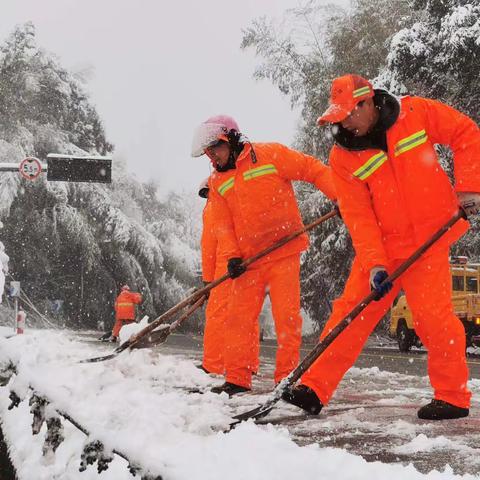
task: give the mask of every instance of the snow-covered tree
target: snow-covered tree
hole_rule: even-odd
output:
[[[401,30],[393,37],[387,59],[387,65],[380,78],[388,89],[398,94],[413,93],[440,100],[453,105],[479,122],[480,114],[478,107],[480,100],[479,82],[480,74],[480,4],[473,0],[416,0],[415,4],[418,9],[418,21],[411,26]]]
[[[53,301],[60,300],[63,305],[63,319],[69,325],[79,327],[95,327],[100,320],[107,325],[112,321],[113,303],[121,285],[125,283],[142,292],[145,300],[143,310],[153,318],[175,303],[195,284],[199,258],[197,244],[199,240],[200,209],[192,208],[190,199],[183,194],[164,202],[160,201],[156,185],[142,184],[127,172],[124,162],[115,160],[113,184],[109,185],[58,182],[50,183],[41,177],[34,182],[26,181],[16,174],[0,174],[0,217],[4,224],[0,237],[10,258],[10,271],[37,305],[48,312]],[[49,152],[105,154],[112,151],[112,145],[107,140],[100,120],[78,78],[66,71],[53,56],[36,47],[34,25],[28,24],[17,28],[0,48],[0,162],[18,161],[28,155],[44,158]]]
[[[316,118],[327,108],[332,78],[348,73],[356,73],[369,78],[375,78],[384,66],[388,50],[388,39],[402,27],[410,25],[415,18],[409,8],[409,0],[354,0],[348,9],[311,0],[296,8],[287,10],[281,21],[269,20],[263,17],[254,21],[244,32],[241,46],[244,50],[253,48],[262,61],[256,68],[253,76],[257,79],[268,79],[290,98],[292,105],[301,107],[301,118],[295,143],[300,149],[326,159],[331,145],[331,140],[316,124]]]
[[[478,107],[480,103],[480,5],[478,1],[470,0],[415,0],[414,5],[417,9],[417,21],[412,25],[399,31],[392,39],[386,65],[379,77],[379,82],[394,93],[401,94],[409,93],[440,100],[467,114],[479,124],[480,112]],[[453,247],[453,253],[467,256],[476,261],[480,260],[480,243],[477,238],[480,233],[480,221],[474,220],[472,229]],[[452,172],[451,157],[443,148],[441,152],[446,170]]]

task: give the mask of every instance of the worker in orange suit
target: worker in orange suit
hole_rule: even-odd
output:
[[[116,342],[120,331],[123,325],[133,323],[136,317],[135,306],[143,301],[141,293],[131,292],[128,285],[121,286],[121,291],[116,300],[114,308],[115,310],[115,322],[112,333],[111,341]]]
[[[413,315],[415,330],[428,351],[428,372],[434,393],[434,399],[417,412],[420,419],[439,420],[468,416],[471,394],[467,387],[468,371],[465,355],[465,330],[453,311],[451,277],[449,266],[449,246],[468,230],[469,225],[466,220],[459,221],[393,284],[385,278],[463,207],[468,216],[479,212],[480,203],[480,130],[470,118],[439,101],[406,95],[399,100],[384,90],[374,90],[370,82],[358,75],[347,75],[333,80],[329,108],[318,120],[319,124],[331,124],[335,143],[331,151],[330,162],[341,214],[353,240],[356,256],[343,293],[334,304],[333,312],[322,333],[322,339],[372,290],[377,291],[377,301],[372,302],[332,343],[303,376],[300,384],[283,394],[285,400],[316,415],[327,404],[345,373],[354,363],[369,335],[388,309],[402,287]],[[453,188],[440,164],[434,147],[437,143],[449,145],[454,154],[455,184]]]
[[[252,347],[258,340],[258,318],[265,296],[265,290],[269,288],[278,344],[274,380],[279,383],[298,363],[301,338],[302,319],[300,315],[300,253],[308,247],[308,236],[304,234],[251,265],[246,271],[242,264],[243,259],[250,257],[303,227],[291,181],[301,180],[313,183],[330,198],[335,197],[329,168],[315,158],[274,143],[251,143],[241,134],[237,123],[230,116],[220,115],[209,119],[198,127],[193,139],[192,156],[200,156],[206,153],[215,169],[209,180],[210,192],[209,197],[216,216],[215,229],[218,241],[226,253],[228,271],[233,279],[225,331],[225,360],[226,380],[224,384],[211,390],[218,394],[224,392],[231,395],[251,389],[252,364]]]
[[[225,338],[225,331],[228,303],[231,294],[232,280],[226,280],[210,292],[205,313],[204,348],[202,365],[199,367],[207,373],[225,374],[224,358]],[[202,278],[205,285],[222,276],[227,272],[227,256],[218,240],[215,231],[215,211],[209,198],[209,191],[208,178],[201,183],[198,193],[200,197],[208,199],[203,211],[203,227],[201,241],[202,265]],[[257,372],[259,367],[259,341],[255,342],[259,335],[254,335],[254,343],[252,347],[252,357],[250,365],[253,372]]]

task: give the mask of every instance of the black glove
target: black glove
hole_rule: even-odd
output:
[[[243,259],[238,257],[234,257],[236,258],[231,258],[228,260],[228,264],[227,266],[228,272],[231,277],[232,278],[236,278],[238,277],[246,271],[246,267],[242,265]]]
[[[371,289],[377,293],[377,297],[374,299],[377,301],[384,297],[392,288],[393,284],[391,281],[385,282],[388,276],[388,274],[384,267],[378,266],[380,267],[374,267],[370,272],[370,283]]]

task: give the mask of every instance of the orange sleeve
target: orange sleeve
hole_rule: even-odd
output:
[[[319,160],[311,156],[289,148],[280,144],[271,144],[274,151],[274,163],[280,175],[284,178],[290,180],[297,180],[312,183],[330,199],[335,201],[336,197],[335,189],[331,173],[331,169]]]
[[[417,97],[412,97],[413,104],[421,105],[425,112],[427,134],[433,143],[448,145],[452,149],[454,158],[455,188],[457,192],[480,192],[480,130],[474,121],[467,116],[453,108],[438,101]]]
[[[202,277],[204,281],[209,282],[213,281],[216,267],[217,239],[215,231],[214,219],[211,200],[207,200],[203,213],[203,226],[201,240],[202,268]]]
[[[363,268],[368,271],[376,265],[388,265],[388,258],[383,244],[381,231],[378,225],[367,185],[355,178],[339,164],[334,146],[330,158],[330,163],[332,167],[332,175],[337,195],[338,203],[342,217],[349,231],[356,254]]]
[[[141,303],[143,299],[141,294],[140,293],[132,292],[130,294],[130,298],[133,303],[137,304]]]
[[[236,237],[233,221],[230,210],[225,200],[215,189],[209,180],[209,199],[212,203],[212,208],[215,212],[214,232],[218,243],[221,247],[223,256],[228,259],[242,256]]]

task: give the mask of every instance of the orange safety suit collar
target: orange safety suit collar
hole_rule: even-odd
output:
[[[245,147],[250,147],[249,150],[252,163],[256,164],[257,160],[256,155],[253,148],[251,144],[246,137],[242,136],[242,140],[237,144],[233,145],[229,142],[231,150],[229,155],[228,162],[222,167],[214,165],[215,169],[219,172],[226,172],[232,170],[236,168],[236,164],[238,160],[242,155],[245,151]]]
[[[357,151],[372,149],[379,149],[386,152],[388,149],[386,132],[397,121],[400,111],[400,104],[396,98],[385,90],[376,89],[373,99],[375,105],[379,112],[379,118],[376,124],[368,134],[360,137],[356,136],[351,132],[344,128],[339,124],[335,124],[333,131],[333,137],[338,145],[348,150]]]

